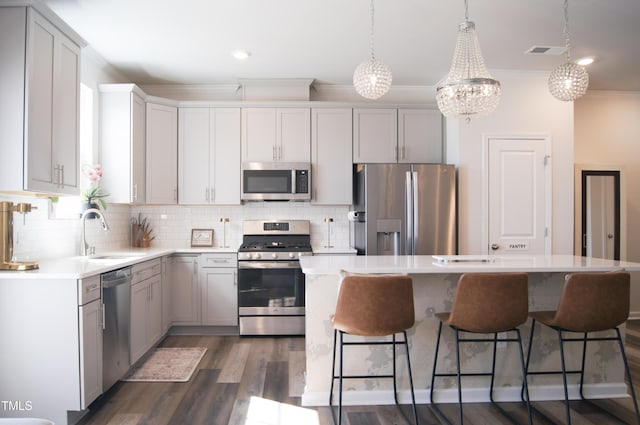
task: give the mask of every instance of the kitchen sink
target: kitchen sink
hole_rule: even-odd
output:
[[[138,258],[143,256],[144,255],[129,254],[131,255],[123,254],[113,254],[111,255],[100,255],[92,256],[87,259],[92,260],[116,260],[133,259]]]

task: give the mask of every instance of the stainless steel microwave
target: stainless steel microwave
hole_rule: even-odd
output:
[[[241,199],[247,201],[307,201],[311,199],[311,170],[310,163],[276,162],[243,162],[242,167],[241,190]]]

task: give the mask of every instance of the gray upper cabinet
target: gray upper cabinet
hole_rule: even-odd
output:
[[[313,108],[312,113],[312,135],[311,139],[312,151],[311,155],[312,161],[312,203],[316,205],[349,205],[353,203],[352,173],[353,166],[352,159],[352,108]]]
[[[353,163],[441,163],[443,138],[442,127],[442,116],[437,109],[400,109],[390,108],[386,109],[366,108],[354,109],[353,116],[354,133],[353,146]]]
[[[435,109],[398,109],[398,162],[405,163],[439,163],[443,162],[443,148],[442,116],[439,110]]]
[[[100,159],[104,173],[101,184],[110,196],[106,199],[112,203],[135,204],[145,204],[145,129],[146,125],[145,114],[146,107],[144,98],[146,94],[133,84],[105,84],[100,86]]]
[[[51,22],[31,7],[0,7],[0,50],[2,57],[0,65],[0,139],[2,154],[0,161],[0,191],[27,191],[56,194],[79,194],[79,120],[80,46]]]

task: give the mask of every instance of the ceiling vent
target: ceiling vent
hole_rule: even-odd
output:
[[[525,51],[525,54],[533,54],[552,55],[557,56],[562,55],[566,53],[566,47],[562,46],[533,46]]]

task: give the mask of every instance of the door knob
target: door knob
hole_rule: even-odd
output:
[[[491,249],[494,250],[494,251],[499,249],[499,245],[494,243],[494,244],[491,245]]]

